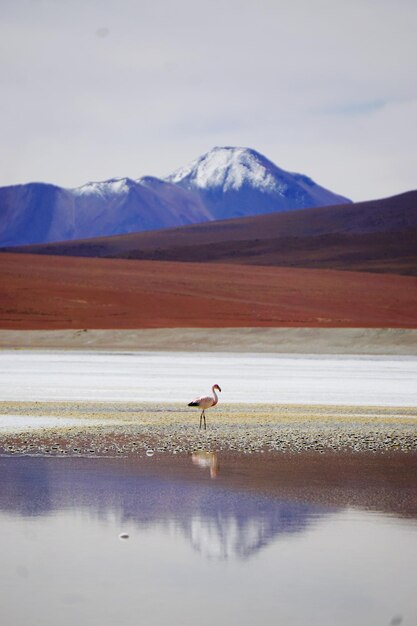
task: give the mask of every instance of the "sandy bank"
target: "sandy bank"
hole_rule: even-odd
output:
[[[205,328],[162,328],[164,329],[100,330],[0,330],[0,349],[69,349],[150,351],[247,352],[293,354],[326,354],[417,355],[417,329],[321,328],[221,328],[217,329]]]

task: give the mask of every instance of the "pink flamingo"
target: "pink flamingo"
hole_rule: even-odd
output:
[[[203,409],[200,418],[200,430],[202,426],[202,421],[204,418],[204,429],[206,429],[206,423],[205,410],[216,405],[218,402],[218,397],[216,393],[216,389],[221,392],[220,386],[216,384],[212,386],[213,396],[204,396],[196,399],[189,403],[188,406],[197,406]]]

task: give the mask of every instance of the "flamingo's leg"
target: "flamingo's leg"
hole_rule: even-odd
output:
[[[204,412],[204,410],[203,410],[200,416],[200,424],[199,429],[203,428],[202,427],[202,420]]]
[[[206,418],[205,413],[203,410],[204,418],[204,428],[206,431]]]

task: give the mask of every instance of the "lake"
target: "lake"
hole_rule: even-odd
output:
[[[64,459],[24,457],[0,457],[0,547],[2,558],[0,573],[0,621],[3,626],[108,626],[115,624],[161,626],[169,623],[187,626],[215,624],[321,626],[369,626],[417,624],[415,585],[417,554],[417,518],[416,495],[400,459],[388,464],[383,456],[358,457],[358,468],[351,457],[287,457],[272,455],[269,459],[213,456],[202,451],[195,456],[157,456],[147,459]],[[330,469],[335,462],[339,472]]]
[[[417,359],[404,357],[327,357],[216,353],[0,351],[0,399],[27,403],[20,414],[0,416],[0,430],[7,444],[0,459],[0,623],[4,626],[111,626],[115,624],[157,626],[231,625],[358,626],[417,624],[415,585],[417,554],[417,461],[413,446],[385,445],[373,454],[368,443],[389,434],[388,443],[401,435],[394,409],[390,422],[360,422],[365,443],[360,452],[339,452],[308,451],[305,444],[314,421],[284,427],[305,442],[282,453],[267,447],[250,454],[203,449],[222,430],[241,439],[245,452],[250,435],[245,421],[207,429],[207,436],[166,408],[156,425],[144,426],[135,418],[134,427],[115,424],[115,432],[125,427],[135,441],[150,435],[152,428],[169,438],[177,433],[199,444],[187,455],[178,444],[172,453],[128,447],[126,438],[105,456],[99,451],[106,445],[100,419],[43,415],[30,402],[67,400],[75,415],[82,401],[184,403],[218,383],[222,386],[221,400],[234,410],[254,412],[247,404],[281,403],[324,404],[363,406],[398,407],[417,406]],[[86,438],[85,459],[79,442],[63,428],[47,446],[27,447],[51,423],[80,431],[87,421],[92,434]],[[280,441],[284,435],[279,422],[264,425],[261,410],[253,427]],[[359,423],[351,429],[348,414],[331,424],[337,440],[345,430],[357,442]],[[128,406],[110,408],[123,417]],[[21,430],[26,450],[17,443]]]

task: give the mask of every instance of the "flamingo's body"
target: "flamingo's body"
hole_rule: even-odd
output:
[[[202,409],[202,412],[200,416],[200,428],[201,430],[203,420],[204,422],[204,429],[206,429],[206,423],[205,410],[214,406],[218,403],[218,397],[216,393],[216,389],[221,392],[220,386],[216,384],[212,386],[212,390],[213,396],[204,396],[196,399],[189,403],[188,406],[196,406]]]

